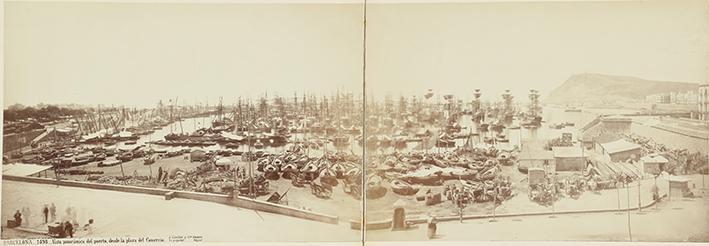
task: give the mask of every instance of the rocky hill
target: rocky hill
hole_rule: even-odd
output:
[[[637,101],[644,100],[647,95],[670,92],[682,92],[692,90],[697,90],[699,84],[693,83],[662,81],[657,81],[625,76],[619,76],[599,74],[586,73],[574,75],[569,78],[562,84],[553,90],[544,100],[545,103],[558,104],[585,104],[592,103],[612,104],[615,102]]]

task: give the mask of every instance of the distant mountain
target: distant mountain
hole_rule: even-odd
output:
[[[544,100],[545,103],[558,104],[611,104],[622,101],[635,101],[644,100],[645,96],[659,93],[674,92],[683,92],[698,89],[699,84],[695,83],[660,81],[648,80],[634,77],[609,75],[588,73],[572,75],[562,84],[553,90]]]

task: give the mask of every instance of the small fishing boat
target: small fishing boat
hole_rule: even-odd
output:
[[[151,155],[149,156],[144,159],[144,165],[150,165],[155,163],[158,157],[158,155]]]
[[[290,179],[294,176],[297,175],[298,169],[296,164],[292,163],[288,163],[281,168],[281,173],[282,171],[281,177],[285,179]]]
[[[473,179],[475,178],[478,171],[474,170],[462,169],[457,169],[440,175],[443,180],[454,180],[458,179],[467,180]]]
[[[266,165],[271,163],[269,158],[262,158],[257,161],[257,171],[263,172]]]
[[[331,186],[335,186],[338,184],[337,177],[335,173],[335,172],[330,169],[326,168],[325,168],[321,170],[319,174],[319,179],[324,183]]]
[[[256,149],[261,149],[265,147],[265,144],[263,143],[259,140],[258,140],[253,144]]]
[[[332,170],[337,178],[340,179],[344,178],[344,175],[346,171],[347,171],[345,166],[344,165],[344,164],[338,162],[331,165],[330,170]]]
[[[239,148],[239,144],[237,143],[233,143],[229,142],[231,143],[226,143],[225,146],[226,148],[231,149],[237,149]]]
[[[306,180],[314,180],[319,175],[318,171],[319,169],[317,164],[313,161],[311,161],[302,168],[301,171],[303,173]]]
[[[349,143],[349,136],[345,135],[339,135],[335,137],[333,141],[335,146],[340,147],[347,146]]]
[[[375,176],[370,177],[367,181],[366,196],[367,199],[377,199],[382,197],[387,194],[387,189],[381,184],[382,180],[381,177],[375,175]]]
[[[276,165],[272,163],[268,163],[263,167],[264,177],[271,180],[278,180],[280,177],[279,173],[279,169]]]
[[[390,186],[393,192],[397,194],[407,196],[416,194],[419,190],[419,188],[415,188],[410,184],[402,180],[396,179],[391,181],[390,182]]]
[[[118,155],[117,159],[122,161],[124,162],[131,161],[133,158],[133,154],[130,152],[125,152]]]
[[[72,166],[84,165],[89,163],[89,162],[93,161],[93,156],[89,155],[85,155],[85,156],[76,157],[72,162]]]
[[[121,163],[121,161],[117,159],[109,159],[102,161],[98,163],[98,167],[104,167],[113,166],[117,165]]]

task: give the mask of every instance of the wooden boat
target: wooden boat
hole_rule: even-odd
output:
[[[410,184],[402,180],[396,179],[391,181],[390,182],[390,186],[393,192],[397,194],[407,196],[416,194],[419,190],[419,188],[415,188]]]
[[[437,172],[432,175],[422,176],[408,176],[402,177],[402,181],[403,180],[411,184],[420,184],[430,186],[434,186],[441,185],[442,183],[442,174],[441,172]]]
[[[155,163],[158,157],[158,155],[151,155],[149,156],[144,159],[144,165],[150,165]]]
[[[319,176],[318,176],[321,181],[322,182],[328,185],[332,186],[336,186],[338,183],[336,174],[331,169],[325,168],[320,171]]]
[[[84,165],[89,163],[89,162],[93,161],[93,156],[88,155],[86,156],[76,157],[76,158],[72,160],[72,166]]]
[[[334,138],[333,142],[335,146],[340,147],[347,146],[349,143],[349,136],[345,135],[339,135]]]
[[[507,166],[512,164],[511,157],[510,153],[506,152],[507,151],[503,151],[499,153],[497,159],[500,164],[505,165]]]
[[[280,171],[278,167],[274,164],[272,163],[268,163],[263,167],[264,177],[271,180],[276,180],[280,178],[279,171]]]
[[[367,181],[366,194],[366,198],[369,199],[377,199],[382,197],[387,194],[387,190],[386,188],[382,186],[381,181],[382,181],[380,177],[378,176],[371,176]]]
[[[311,161],[303,167],[300,171],[303,173],[304,173],[306,181],[307,180],[314,180],[319,174],[318,170],[319,170],[318,166],[315,161]]]
[[[282,171],[281,177],[286,179],[290,179],[294,176],[297,175],[298,169],[296,164],[292,163],[288,163],[281,168],[281,173]]]
[[[265,147],[265,144],[263,143],[259,140],[258,141],[254,143],[254,147],[257,149],[261,149]]]
[[[454,171],[453,171],[446,173],[442,173],[440,177],[444,180],[460,180],[458,179],[467,180],[473,179],[475,178],[478,171],[474,170],[462,169]]]
[[[102,161],[98,163],[98,167],[104,167],[113,166],[117,165],[121,163],[121,161],[116,159],[109,159]]]
[[[311,191],[311,193],[315,195],[316,197],[325,199],[331,197],[333,191],[331,186],[323,182],[318,178],[318,179],[310,183]]]
[[[340,179],[344,178],[344,175],[346,171],[347,171],[345,166],[341,163],[337,162],[339,163],[335,163],[330,166],[330,171],[331,169],[333,173],[334,172],[337,178]]]
[[[226,143],[225,146],[226,148],[231,149],[237,149],[239,148],[239,144],[237,143]]]
[[[257,171],[263,172],[266,165],[270,164],[271,160],[268,158],[262,158],[257,161]]]
[[[475,178],[478,180],[490,180],[495,178],[498,170],[496,167],[492,167],[482,172],[477,173]]]
[[[133,154],[130,152],[124,152],[126,153],[119,154],[117,158],[118,159],[124,162],[131,161],[133,158]]]

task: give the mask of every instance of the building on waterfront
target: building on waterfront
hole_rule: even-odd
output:
[[[696,91],[687,91],[685,92],[671,92],[648,95],[645,97],[645,101],[650,103],[659,104],[671,104],[690,105],[698,103],[699,93]]]
[[[583,151],[580,147],[554,147],[552,148],[556,171],[582,171],[585,167],[586,161],[588,154]]]
[[[519,154],[519,165],[521,169],[542,168],[546,170],[546,166],[555,166],[555,159],[552,151],[544,150],[525,150]]]
[[[661,172],[659,171],[665,170],[665,165],[669,162],[666,158],[661,155],[657,154],[652,154],[643,157],[639,160],[642,164],[643,170],[644,173],[649,174],[657,174]]]
[[[624,162],[629,159],[632,159],[637,162],[640,158],[642,149],[640,145],[633,143],[627,141],[623,139],[618,140],[606,143],[598,143],[598,150],[612,162]]]
[[[698,93],[698,98],[697,103],[699,112],[698,113],[698,118],[701,120],[709,121],[709,83],[707,83],[699,86]]]
[[[535,168],[530,168],[528,171],[528,182],[529,186],[543,183],[547,180],[545,180],[546,176],[546,172],[543,168],[539,167],[533,167]]]
[[[669,183],[669,196],[672,197],[682,197],[685,191],[689,190],[689,186],[690,178],[679,176],[667,176],[666,178]]]

